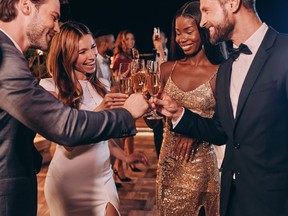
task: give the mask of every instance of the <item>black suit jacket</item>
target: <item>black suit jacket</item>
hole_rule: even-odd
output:
[[[226,61],[220,66],[217,78],[216,91],[216,109],[215,114],[212,120],[204,119],[186,109],[182,119],[175,129],[175,131],[184,133],[184,134],[205,139],[214,143],[223,143],[227,142],[222,174],[220,207],[222,216],[226,215],[227,209],[232,207],[237,212],[234,216],[280,216],[288,215],[288,56],[288,36],[279,34],[272,29],[269,28],[253,61],[244,82],[240,95],[235,120],[233,116],[230,98],[230,82],[231,72]],[[229,200],[233,172],[236,176],[236,193],[237,201],[236,206],[228,204]]]
[[[41,165],[41,157],[35,148],[33,142],[36,132],[48,139],[57,143],[70,146],[93,143],[111,138],[115,138],[129,136],[136,134],[136,130],[134,121],[130,113],[124,109],[117,109],[108,111],[96,112],[81,111],[65,106],[49,93],[38,85],[38,81],[34,78],[27,66],[27,62],[23,54],[15,47],[11,41],[4,33],[0,31],[0,41],[3,52],[3,59],[0,71],[0,215],[22,215],[32,216],[36,215],[37,207],[37,186],[36,175]]]

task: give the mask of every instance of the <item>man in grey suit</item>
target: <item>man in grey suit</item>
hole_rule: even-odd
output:
[[[0,42],[3,53],[2,64],[0,68],[0,216],[32,216],[37,214],[37,183],[36,174],[39,170],[41,165],[41,157],[33,145],[33,141],[36,132],[50,140],[63,145],[72,146],[93,143],[115,137],[122,137],[134,135],[136,131],[134,120],[142,115],[149,106],[142,95],[132,95],[127,99],[123,108],[99,112],[89,112],[81,111],[65,106],[40,86],[30,71],[23,53],[30,47],[47,50],[51,39],[59,30],[60,5],[59,0],[0,0]]]
[[[0,66],[1,68],[2,60],[2,49],[0,45]]]
[[[287,60],[288,52],[288,36],[280,34],[260,21],[255,8],[255,0],[200,0],[200,4],[202,15],[201,25],[209,30],[211,42],[216,43],[226,40],[232,40],[234,47],[243,48],[241,54],[238,49],[233,51],[230,58],[220,66],[217,77],[216,90],[216,110],[212,120],[202,118],[198,115],[180,107],[166,94],[162,94],[162,100],[157,100],[153,102],[160,106],[159,111],[171,118],[174,131],[220,144],[227,143],[223,164],[220,205],[221,216],[288,216],[288,64]]]

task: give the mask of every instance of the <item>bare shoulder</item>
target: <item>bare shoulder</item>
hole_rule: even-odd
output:
[[[167,81],[172,71],[174,64],[175,66],[175,61],[168,61],[163,63],[162,63],[160,67],[160,71],[161,81],[165,84]]]
[[[175,61],[169,61],[162,63],[160,67],[161,75],[162,76],[168,76],[168,78],[172,70],[174,65],[175,65]]]

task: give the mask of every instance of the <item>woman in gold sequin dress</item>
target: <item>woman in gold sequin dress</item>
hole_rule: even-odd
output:
[[[196,139],[192,139],[170,131],[168,121],[165,126],[164,139],[162,145],[158,166],[157,175],[157,214],[162,216],[197,216],[201,215],[212,216],[219,216],[219,193],[220,187],[219,172],[217,166],[216,155],[210,143]],[[161,65],[161,80],[164,87],[164,91],[170,95],[178,104],[192,110],[200,115],[204,117],[212,117],[214,112],[215,103],[214,94],[216,74],[218,66],[211,63],[205,53],[207,40],[206,34],[205,30],[199,27],[201,17],[198,1],[185,3],[177,12],[172,24],[171,48],[173,61],[166,62]],[[214,60],[220,60],[220,58]]]

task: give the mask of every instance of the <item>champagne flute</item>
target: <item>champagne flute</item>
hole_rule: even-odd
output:
[[[118,83],[120,90],[121,93],[128,94],[128,95],[132,93],[132,88],[131,71],[131,63],[120,63],[119,67],[118,76]]]
[[[158,27],[154,27],[153,35],[153,39],[156,40],[160,39],[160,35],[161,37],[160,32],[160,28]]]
[[[152,97],[156,97],[158,94],[161,88],[160,73],[159,67],[159,63],[155,61],[149,60],[147,62],[147,66],[148,72],[146,76],[145,88],[149,93]],[[163,117],[157,114],[158,113],[154,110],[152,110],[151,113],[151,115],[146,118],[149,120],[156,120],[163,119]]]
[[[131,69],[132,77],[131,75],[132,80],[132,84],[133,90],[136,94],[136,92],[140,92],[142,93],[144,89],[145,85],[146,73],[147,73],[145,65],[145,60],[143,59],[136,59],[132,61],[131,65],[132,71]]]

